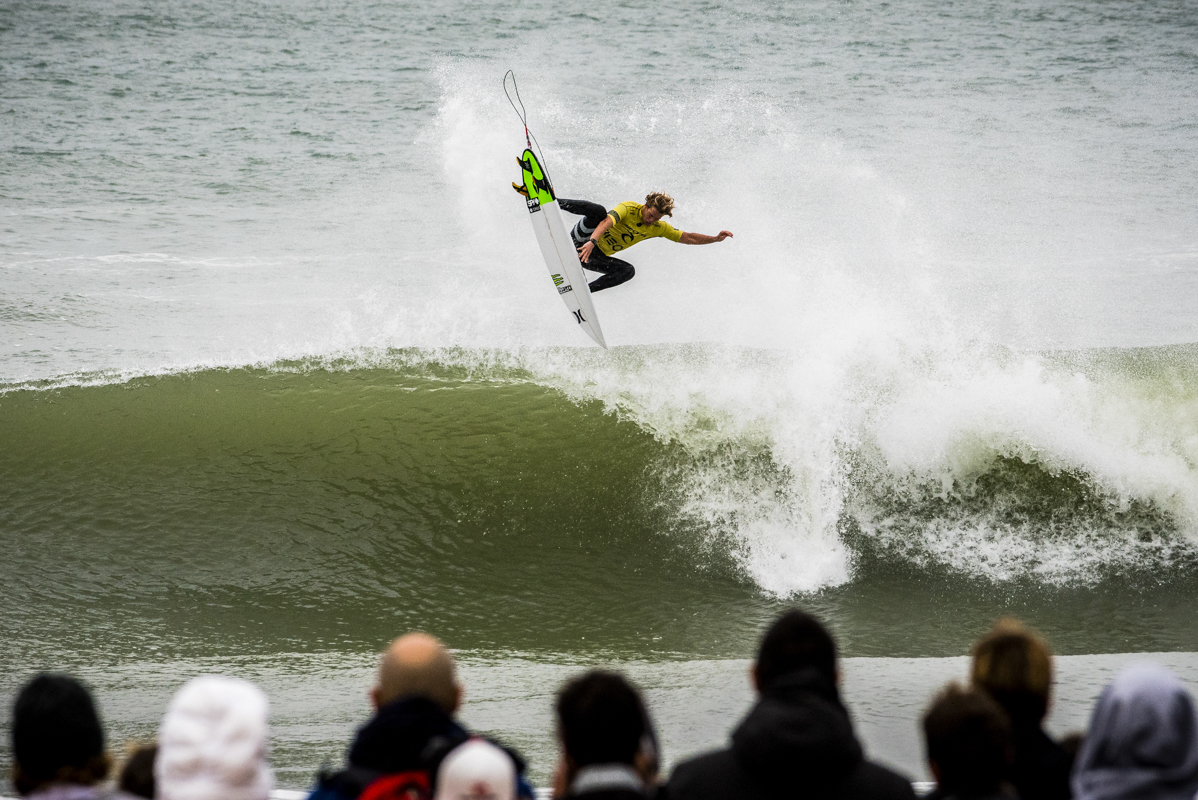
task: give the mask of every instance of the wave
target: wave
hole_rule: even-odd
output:
[[[713,345],[663,345],[594,350],[528,348],[520,350],[381,350],[238,369],[211,369],[142,378],[75,376],[76,387],[9,387],[1,397],[7,529],[14,532],[40,508],[87,485],[108,498],[101,506],[76,498],[76,524],[153,524],[195,538],[195,479],[222,487],[222,501],[244,515],[261,516],[263,491],[288,499],[269,503],[285,526],[303,508],[310,526],[339,535],[369,527],[380,513],[422,530],[453,530],[465,517],[476,530],[536,530],[540,542],[566,527],[588,543],[618,540],[625,550],[674,542],[690,570],[736,573],[768,595],[782,597],[845,584],[864,560],[879,559],[903,569],[938,570],[993,582],[1095,583],[1117,575],[1158,575],[1193,570],[1198,547],[1198,346],[1024,354],[1002,349],[921,353],[868,341],[855,348],[800,352]],[[116,494],[100,487],[120,473],[139,489]],[[158,484],[156,474],[176,476],[169,491]]]
[[[1050,351],[1051,343],[1161,340],[1186,327],[1113,323],[1102,302],[1058,275],[1076,239],[1092,240],[1093,219],[1066,237],[1051,225],[1031,237],[1009,215],[1026,201],[1018,190],[984,230],[945,216],[931,172],[915,162],[902,168],[812,131],[799,106],[782,106],[741,87],[693,86],[642,98],[600,118],[566,86],[528,87],[558,190],[611,204],[661,186],[678,197],[678,224],[691,230],[733,229],[736,239],[703,249],[648,242],[636,251],[637,281],[597,298],[611,352],[550,346],[576,334],[546,284],[522,205],[508,187],[523,131],[494,124],[509,111],[486,62],[442,68],[439,104],[413,147],[410,172],[363,176],[357,185],[295,205],[289,199],[249,227],[205,222],[167,247],[110,242],[110,254],[23,253],[5,264],[18,288],[0,307],[13,346],[0,365],[0,464],[7,482],[5,530],[40,530],[38,512],[65,497],[71,523],[88,530],[168,529],[172,542],[228,538],[206,515],[219,486],[223,526],[310,530],[332,542],[329,564],[353,563],[362,581],[387,587],[351,555],[358,537],[384,523],[428,533],[428,541],[473,560],[484,532],[518,530],[532,542],[617,542],[627,552],[676,547],[683,574],[733,575],[773,598],[849,584],[868,562],[999,583],[1088,584],[1116,575],[1159,575],[1192,569],[1198,526],[1198,415],[1194,396],[1196,347]],[[1151,243],[1157,256],[1193,260],[1186,244]],[[1114,260],[1085,273],[1093,283],[1131,262]],[[1044,252],[1003,243],[1056,241]],[[629,135],[661,146],[628,149]]]

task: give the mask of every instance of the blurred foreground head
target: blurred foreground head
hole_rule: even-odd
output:
[[[1004,618],[999,620],[991,631],[976,644],[973,652],[972,681],[974,685],[990,694],[1006,711],[1015,725],[1041,723],[1048,710],[1052,680],[1052,657],[1048,644],[1039,636],[1012,618]]]
[[[156,744],[150,744],[137,747],[131,751],[120,773],[118,780],[118,785],[121,791],[134,796],[151,800],[155,797],[154,768],[158,749]]]
[[[90,693],[75,679],[62,675],[44,673],[36,676],[21,689],[15,701],[12,716],[11,741],[13,756],[13,784],[20,794],[27,795],[50,783],[63,783],[90,786],[104,779],[108,774],[110,760],[106,753],[103,730]]]
[[[267,800],[274,781],[266,761],[268,704],[265,695],[253,684],[237,678],[204,676],[189,681],[174,696],[163,719],[159,734],[159,745],[154,767],[157,800]]]
[[[557,728],[563,756],[555,782],[558,795],[612,789],[639,791],[656,781],[658,769],[657,741],[644,704],[638,691],[621,674],[599,670],[592,670],[570,680],[560,690],[556,704]]]
[[[435,800],[512,800],[516,797],[517,777],[516,767],[511,757],[500,748],[476,737],[458,746],[445,757],[437,771]]]
[[[459,709],[463,692],[457,680],[455,663],[447,648],[436,638],[424,633],[410,633],[393,641],[381,657],[376,684],[371,693],[373,704],[378,708],[403,698],[421,697],[433,702],[451,716]]]
[[[1079,752],[1073,776],[1073,792],[1076,800],[1121,800],[1125,798],[1151,798],[1155,800],[1192,800],[1198,791],[1198,723],[1193,700],[1183,684],[1168,670],[1157,665],[1145,664],[1128,668],[1103,690],[1093,710],[1088,731]]]
[[[953,683],[935,699],[923,719],[927,759],[939,785],[940,795],[961,798],[981,798],[997,794],[1005,780],[1013,755],[1010,726],[1005,712],[988,694],[976,689],[967,690]]]
[[[783,678],[805,670],[813,670],[830,682],[836,683],[838,678],[836,645],[830,634],[816,618],[800,610],[790,610],[779,617],[763,636],[754,668],[755,681],[758,691],[765,692],[771,689]]]

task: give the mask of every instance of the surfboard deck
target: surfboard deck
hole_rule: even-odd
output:
[[[527,204],[535,234],[554,286],[577,324],[600,346],[607,348],[579,257],[563,220],[561,211],[550,183],[532,149],[526,149],[520,158],[524,186],[528,193]]]

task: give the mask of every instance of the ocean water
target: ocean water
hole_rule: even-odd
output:
[[[854,662],[922,691],[888,724],[881,677],[849,685],[870,747],[917,775],[916,708],[999,614],[1024,617],[1081,666],[1061,714],[1074,726],[1122,653],[1161,653],[1188,676],[1198,641],[1198,183],[1198,14],[1190,3],[715,3],[646,9],[643,4],[206,2],[0,3],[0,640],[0,695],[38,668],[75,669],[111,699],[120,735],[150,736],[171,688],[201,670],[257,675],[278,694],[275,760],[285,785],[301,787],[321,759],[336,759],[362,705],[372,655],[397,633],[422,627],[447,640],[484,692],[532,681],[542,688],[515,704],[473,696],[467,718],[530,749],[541,779],[552,769],[552,738],[528,722],[545,718],[551,684],[583,664],[623,665],[649,685],[674,758],[721,741],[746,696],[700,676],[740,674],[768,620],[795,603],[823,615]],[[610,350],[591,347],[550,291],[521,199],[510,190],[524,133],[500,86],[511,67],[559,193],[612,205],[659,188],[675,195],[677,227],[736,238],[703,248],[648,241],[629,253],[638,277],[595,298]],[[692,689],[723,700],[667,708]]]

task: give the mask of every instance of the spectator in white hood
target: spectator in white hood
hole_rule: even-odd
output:
[[[267,742],[267,698],[255,685],[241,679],[204,675],[190,681],[176,693],[162,721],[159,736],[159,747],[154,770],[158,800],[267,800],[273,785],[273,777],[265,759]]]
[[[1088,731],[1077,758],[1072,781],[1075,800],[1191,800],[1198,794],[1198,723],[1193,700],[1182,683],[1168,670],[1157,665],[1145,664],[1128,668],[1103,690],[1093,710]]]
[[[472,738],[451,751],[441,763],[437,775],[435,800],[515,800],[517,783],[516,767],[511,757],[499,747],[479,738]]]

